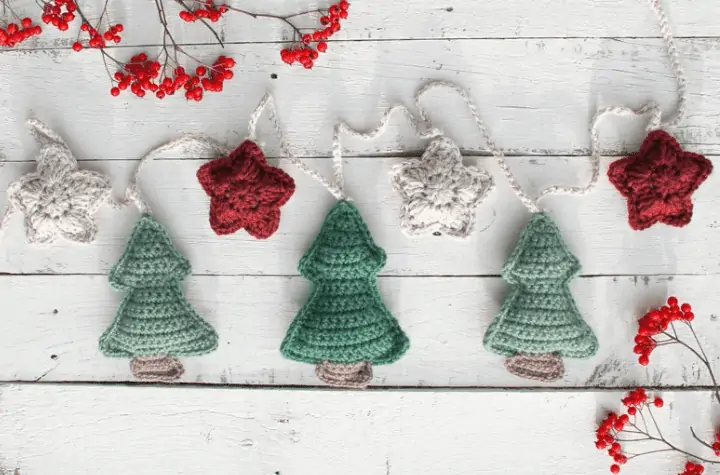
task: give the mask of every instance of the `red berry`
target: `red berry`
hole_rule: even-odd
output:
[[[196,74],[199,76],[203,76],[207,73],[207,69],[203,66],[198,66],[196,69]]]
[[[118,87],[115,87],[111,88],[110,92],[112,96],[117,96],[120,94],[120,90]]]
[[[165,92],[161,90],[158,90],[155,95],[159,99],[163,99],[165,96]]]
[[[64,21],[59,21],[57,27],[60,31],[67,31],[69,27],[68,23]]]
[[[610,472],[614,474],[618,474],[620,471],[620,466],[616,464],[612,464],[610,468]]]
[[[667,299],[667,304],[672,307],[672,306],[676,306],[678,303],[678,301],[676,297],[672,296]]]
[[[657,407],[659,408],[663,407],[664,403],[663,399],[659,397],[656,397],[654,400],[653,404]]]
[[[30,28],[32,25],[32,20],[29,18],[23,18],[21,21],[23,28]]]
[[[321,26],[322,25],[327,25],[331,22],[330,21],[329,17],[325,16],[322,16],[320,19]]]
[[[82,44],[78,41],[77,41],[73,43],[72,48],[74,51],[78,52],[82,50],[83,48]]]
[[[348,16],[348,12],[346,11],[342,11],[339,13],[339,17],[342,19],[346,19]]]
[[[629,415],[635,415],[637,413],[637,409],[634,407],[630,407],[627,412],[628,412]]]
[[[348,10],[349,6],[349,2],[346,0],[341,0],[338,4],[339,8],[344,11]]]
[[[601,450],[605,449],[607,445],[606,444],[604,441],[599,440],[597,441],[596,442],[596,448],[600,450]]]
[[[317,50],[322,53],[326,52],[327,48],[327,43],[325,42],[319,42],[316,47],[317,47]]]
[[[13,35],[17,33],[19,29],[17,25],[13,23],[10,23],[7,27],[7,32],[9,35]]]
[[[232,58],[228,57],[225,57],[223,61],[223,65],[227,68],[232,68],[234,67],[236,63]]]
[[[233,78],[234,77],[234,73],[233,72],[229,70],[225,70],[222,77],[227,80],[229,80]]]
[[[119,33],[123,31],[124,29],[123,25],[119,23],[117,24],[116,24],[114,28],[115,28],[116,33]]]
[[[107,31],[103,34],[103,38],[108,41],[111,41],[114,35],[113,34],[111,31]]]
[[[331,17],[337,17],[340,12],[340,8],[336,5],[332,5],[329,9],[329,13]]]
[[[643,355],[639,357],[639,364],[643,366],[647,366],[649,363],[649,359],[647,355]]]
[[[142,98],[143,97],[145,96],[145,91],[143,89],[139,89],[136,93],[137,96]]]

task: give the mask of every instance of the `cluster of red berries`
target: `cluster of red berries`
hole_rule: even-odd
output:
[[[687,462],[684,468],[684,471],[678,475],[702,475],[704,472],[704,468],[702,465],[691,462]]]
[[[187,74],[184,68],[179,66],[173,70],[174,77],[165,76],[159,82],[161,68],[160,61],[150,61],[145,53],[141,53],[132,57],[130,62],[124,65],[125,74],[119,71],[115,73],[114,79],[118,82],[117,86],[111,88],[110,94],[117,97],[122,90],[130,89],[132,93],[139,97],[144,97],[147,91],[153,92],[158,99],[162,99],[183,88],[186,90],[185,95],[186,99],[198,101],[202,100],[204,91],[218,92],[223,90],[223,81],[232,79],[234,74],[231,69],[235,66],[235,61],[231,58],[224,56],[220,56],[211,67],[198,66],[195,71],[195,75]]]
[[[717,433],[715,437],[715,441],[712,445],[712,448],[716,456],[720,456],[720,432],[718,433]]]
[[[87,32],[90,38],[88,42],[88,48],[106,48],[106,41],[112,41],[116,44],[121,42],[121,38],[119,35],[124,29],[123,25],[118,23],[112,26],[102,34],[87,23],[83,23],[81,26],[81,31]],[[76,41],[72,47],[74,51],[80,52],[84,47],[80,41]]]
[[[77,7],[73,0],[52,0],[44,5],[43,10],[42,21],[46,24],[51,24],[56,27],[61,31],[65,31],[69,29],[69,25],[75,18],[75,13]]]
[[[607,450],[608,455],[614,460],[610,468],[611,473],[616,474],[620,472],[620,466],[626,464],[628,459],[622,452],[622,447],[617,437],[619,433],[623,431],[625,427],[630,421],[630,416],[634,416],[648,404],[649,397],[645,390],[641,388],[637,388],[626,395],[622,400],[623,405],[627,408],[627,414],[623,414],[619,415],[611,411],[607,417],[603,420],[596,431],[596,448],[600,450]],[[664,406],[664,401],[659,397],[655,397],[652,402],[653,405],[659,408]]]
[[[31,37],[41,34],[42,30],[40,26],[33,24],[31,18],[23,18],[21,21],[21,27],[14,23],[9,23],[5,29],[0,28],[0,46],[14,47]]]
[[[214,4],[213,0],[205,0],[205,6],[204,7],[197,8],[191,11],[184,10],[179,13],[181,19],[186,22],[194,22],[200,19],[207,19],[213,22],[217,22],[221,17],[224,14],[229,10],[228,6],[223,4],[218,6]]]
[[[682,321],[689,322],[693,320],[694,316],[691,306],[686,302],[679,306],[677,298],[670,296],[667,301],[667,305],[652,310],[645,314],[638,322],[638,332],[634,339],[635,345],[633,349],[634,353],[639,355],[639,363],[644,366],[649,364],[649,357],[651,353],[657,346],[657,342],[653,337],[666,331],[671,323],[675,321]]]
[[[328,11],[328,15],[321,16],[320,22],[325,28],[318,29],[312,33],[304,34],[301,39],[302,44],[294,45],[290,48],[281,50],[280,54],[282,61],[290,65],[298,63],[307,69],[311,69],[319,54],[327,51],[327,40],[341,29],[340,20],[348,18],[348,9],[350,5],[347,0],[340,0],[339,3],[331,5]],[[310,46],[314,43],[316,43],[315,50]]]

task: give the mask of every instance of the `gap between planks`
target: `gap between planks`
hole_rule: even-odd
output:
[[[564,392],[600,392],[613,393],[633,390],[638,387],[642,387],[648,391],[683,392],[713,392],[720,388],[707,385],[684,386],[674,385],[639,385],[605,386],[592,385],[588,386],[567,386],[549,387],[527,386],[483,386],[479,385],[465,386],[449,386],[439,385],[435,386],[399,385],[394,386],[372,385],[359,392],[461,392],[474,393],[507,392],[559,393]],[[5,386],[26,386],[37,385],[60,386],[74,386],[137,387],[180,389],[188,388],[219,389],[279,390],[310,391],[347,392],[347,390],[332,388],[325,385],[295,385],[204,383],[195,382],[181,383],[165,383],[130,381],[96,381],[90,380],[58,381],[0,380],[0,390]]]

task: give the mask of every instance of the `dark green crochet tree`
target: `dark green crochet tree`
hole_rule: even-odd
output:
[[[580,264],[565,246],[557,226],[547,214],[535,214],[523,232],[517,245],[501,272],[503,278],[513,286],[494,321],[487,330],[484,340],[485,347],[494,352],[509,357],[505,365],[510,372],[526,378],[553,382],[564,374],[563,357],[586,358],[596,354],[598,343],[593,332],[580,315],[569,289],[569,282],[580,272]]]
[[[199,316],[184,297],[181,282],[191,274],[190,264],[175,248],[163,226],[148,214],[144,214],[137,223],[123,255],[119,261],[109,272],[109,282],[114,289],[127,293],[110,328],[100,337],[100,351],[107,356],[132,358],[131,368],[136,376],[143,379],[160,380],[171,380],[179,378],[183,370],[182,365],[176,357],[207,354],[217,348],[218,337],[214,329]]]
[[[293,321],[281,346],[281,352],[287,358],[316,365],[316,372],[322,380],[332,385],[344,387],[365,387],[372,377],[371,365],[389,364],[398,360],[409,348],[409,340],[383,302],[377,286],[377,274],[386,262],[386,253],[375,244],[365,223],[354,204],[341,200],[329,212],[313,245],[300,261],[299,272],[314,284],[312,294]]]

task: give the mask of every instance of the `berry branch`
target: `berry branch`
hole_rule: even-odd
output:
[[[224,82],[235,77],[232,69],[236,63],[230,56],[220,56],[211,64],[207,64],[189,54],[175,39],[169,26],[164,0],[153,0],[162,32],[162,46],[156,55],[143,51],[131,57],[130,61],[125,63],[119,60],[108,51],[109,46],[121,44],[124,27],[121,23],[111,24],[107,9],[109,0],[105,1],[100,15],[94,27],[75,0],[34,0],[42,12],[41,18],[42,22],[63,32],[68,31],[76,18],[80,18],[80,27],[71,49],[78,53],[88,49],[98,50],[111,83],[110,94],[118,97],[122,91],[128,90],[138,97],[145,97],[149,92],[159,99],[171,96],[184,88],[186,100],[201,101],[205,93],[223,91]],[[268,19],[280,21],[291,28],[293,33],[290,47],[282,50],[280,54],[281,60],[290,65],[297,63],[308,69],[312,68],[320,53],[327,51],[327,40],[341,29],[340,22],[348,17],[349,2],[342,0],[325,10],[319,9],[304,11],[284,16],[245,10],[225,4],[216,5],[213,0],[173,0],[182,8],[178,15],[186,23],[200,22],[211,32],[220,47],[224,47],[224,42],[212,25],[231,12],[259,19]],[[11,7],[10,0],[0,0],[3,15],[0,20],[0,47],[12,48],[32,37],[41,35],[43,30],[28,17],[21,18]],[[318,15],[321,28],[301,28],[294,20],[307,15]],[[189,62],[191,66],[185,71]]]
[[[639,388],[630,392],[621,401],[626,408],[625,413],[619,415],[611,411],[601,423],[596,432],[597,439],[595,443],[597,449],[606,451],[613,460],[609,470],[614,474],[620,473],[620,467],[634,458],[664,452],[675,452],[695,461],[688,461],[680,475],[700,475],[704,473],[704,466],[700,463],[713,464],[720,464],[720,460],[712,460],[687,451],[670,442],[664,437],[651,407],[662,408],[665,402],[659,397],[650,398],[644,389]],[[707,369],[713,383],[715,399],[720,403],[720,396],[713,369],[696,333],[691,323],[695,317],[690,305],[686,303],[679,305],[676,297],[669,297],[665,306],[651,310],[638,320],[638,329],[633,352],[639,356],[638,361],[643,367],[650,363],[650,355],[658,347],[680,345],[687,349],[699,359]],[[712,450],[716,456],[720,456],[720,432],[716,436],[716,442],[709,444],[696,435],[694,429],[690,427],[691,434],[700,444]],[[623,444],[649,443],[663,447],[636,453],[626,451]],[[675,324],[686,326],[693,338],[694,345],[683,340]],[[652,426],[648,425],[648,420],[652,421]]]

